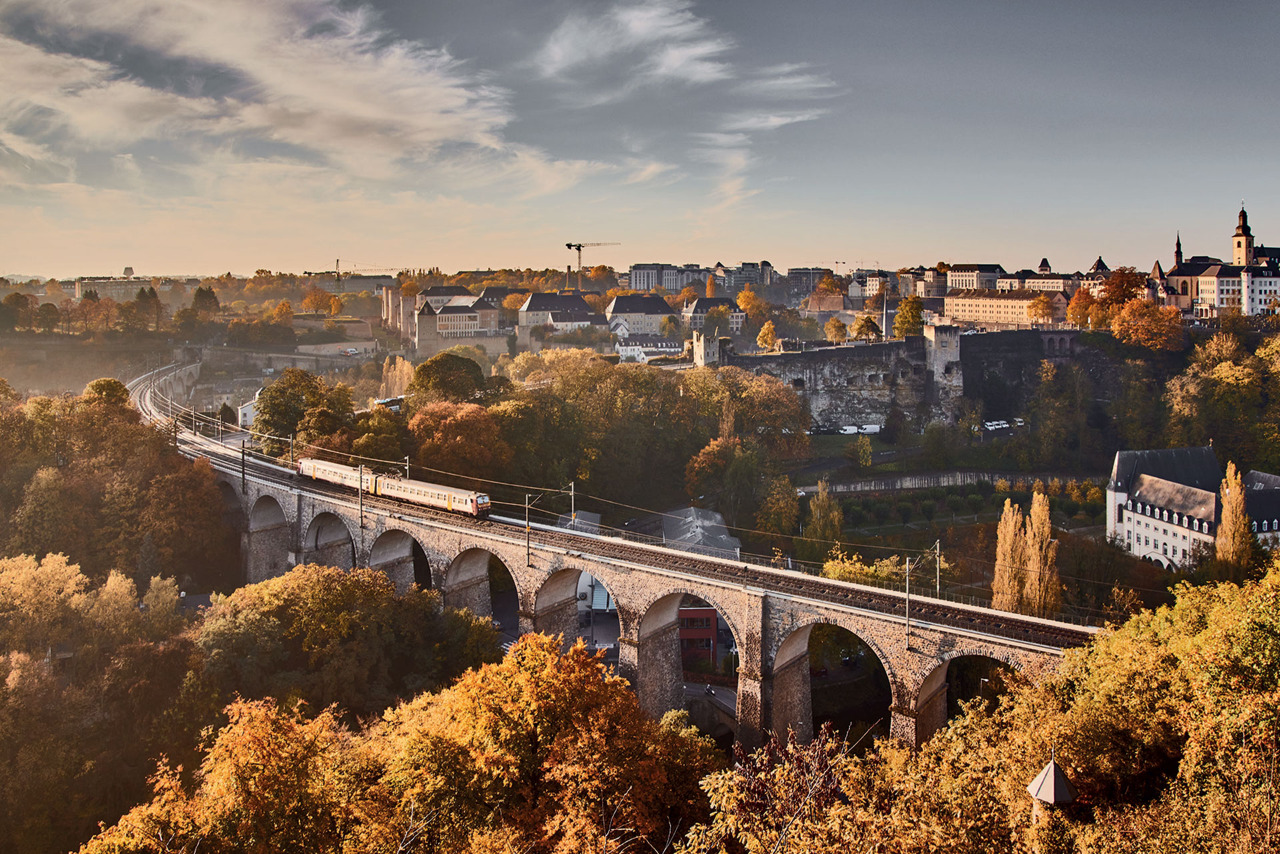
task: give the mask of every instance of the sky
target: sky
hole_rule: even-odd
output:
[[[1258,242],[1280,242],[1280,110],[1275,109],[1280,72],[1280,3],[1188,0],[870,0],[469,0],[0,0],[0,273],[49,276],[206,274],[345,269],[563,267],[577,261],[565,242],[620,244],[584,249],[585,264],[772,262],[774,266],[895,267],[949,261],[1033,267],[1045,256],[1058,271],[1085,270],[1101,254],[1110,266],[1171,266],[1175,232],[1187,253],[1226,256],[1242,199]]]

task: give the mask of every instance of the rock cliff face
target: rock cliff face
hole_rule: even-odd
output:
[[[1002,417],[1020,408],[1034,388],[1040,362],[1046,358],[1071,358],[1075,343],[1075,332],[1018,331],[963,335],[954,326],[925,327],[925,335],[881,343],[832,346],[807,342],[804,349],[751,355],[738,355],[726,339],[711,341],[694,338],[694,363],[734,365],[757,374],[774,375],[801,394],[807,401],[816,426],[826,428],[874,424],[883,425],[891,409],[897,407],[919,424],[935,420],[953,421],[962,396],[984,403],[988,418]]]

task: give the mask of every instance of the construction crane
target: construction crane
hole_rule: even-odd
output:
[[[622,245],[616,242],[573,243],[565,243],[566,248],[572,250],[576,250],[577,256],[579,278],[578,279],[578,289],[581,290],[582,284],[582,251],[584,247],[594,247],[616,245]]]

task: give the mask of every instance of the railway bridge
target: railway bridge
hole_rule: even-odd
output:
[[[687,594],[713,605],[730,628],[739,657],[736,692],[737,738],[752,747],[770,732],[785,734],[788,727],[807,740],[813,733],[809,657],[809,633],[823,623],[844,628],[865,644],[882,664],[891,690],[889,733],[918,745],[946,722],[950,663],[961,657],[978,657],[1008,665],[1033,679],[1056,667],[1064,649],[1086,643],[1094,629],[913,595],[909,604],[901,593],[603,536],[586,535],[546,526],[479,520],[356,493],[341,487],[295,478],[289,469],[245,457],[241,450],[186,432],[179,443],[185,454],[207,456],[216,470],[227,516],[241,530],[245,580],[253,583],[281,574],[299,563],[313,562],[347,568],[363,565],[384,571],[401,589],[415,584],[439,590],[446,605],[493,616],[490,566],[501,564],[515,585],[519,631],[577,636],[577,593],[580,574],[589,573],[613,595],[619,618],[619,672],[632,683],[645,710],[655,716],[685,704],[677,612]],[[145,413],[156,415],[157,384],[136,386],[135,395]]]

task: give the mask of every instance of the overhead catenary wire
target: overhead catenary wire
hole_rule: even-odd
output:
[[[311,443],[299,442],[291,437],[282,437],[235,425],[233,430],[254,439],[293,445],[294,449],[302,448],[325,454],[339,454],[354,463],[366,463],[397,471],[405,467],[404,459],[388,460],[333,449]],[[885,552],[891,555],[934,555],[934,548],[896,547],[873,543],[811,538],[800,535],[788,535],[789,541],[816,544],[832,544],[848,550]],[[564,489],[505,481],[490,477],[479,477],[413,463],[412,468],[458,480],[540,493],[568,492]],[[193,407],[185,407],[160,394],[170,411],[170,418],[184,422],[189,417],[192,424],[229,426],[215,416],[196,412]],[[663,519],[680,520],[677,514],[654,510],[579,491],[577,497]],[[1114,586],[1114,582],[1063,574],[1059,571],[1056,575],[1062,580],[1109,587]],[[748,527],[726,525],[726,530],[765,537],[776,537],[777,533]],[[988,558],[952,552],[950,556],[1001,569],[1002,565]],[[757,558],[759,566],[775,565],[775,556],[741,551],[740,557]],[[607,525],[597,525],[601,529],[618,533],[630,538],[637,538],[636,532]],[[1125,584],[1126,589],[1159,595],[1168,591]],[[526,504],[491,499],[491,504],[523,510]],[[793,559],[789,563],[820,569],[823,563]],[[539,507],[537,512],[549,519],[559,518],[557,512]],[[1104,610],[1077,605],[1076,611],[1104,614]],[[1019,567],[1013,567],[1024,574],[1037,571]]]

